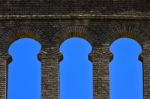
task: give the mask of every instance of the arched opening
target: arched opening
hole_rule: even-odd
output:
[[[85,40],[81,38],[76,37],[68,39],[62,43],[60,47],[60,51],[63,55],[64,59],[60,62],[60,99],[93,99],[93,89],[92,72],[92,64],[88,59],[88,54],[90,53],[92,48],[90,44]]]
[[[110,45],[110,50],[113,54],[113,59],[110,64],[110,87],[111,99],[143,99],[143,76],[142,63],[139,59],[139,56],[142,51],[142,49],[138,42],[135,41],[135,40],[128,38],[120,38],[113,42],[111,46]]]
[[[28,38],[25,38],[17,40],[15,42],[11,44],[8,51],[9,53],[12,57],[12,61],[9,65],[8,72],[8,96],[7,94],[8,99],[41,99],[41,64],[38,59],[37,56],[41,48],[41,45],[36,41],[32,39]]]

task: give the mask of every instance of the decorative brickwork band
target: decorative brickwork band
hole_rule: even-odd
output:
[[[57,54],[58,50],[56,47],[49,47],[51,48],[46,48],[44,51],[43,49],[39,55],[40,61],[41,59],[42,69],[42,86],[41,84],[42,90],[42,99],[59,99],[59,73],[58,75],[59,71],[59,63],[58,52]]]
[[[109,99],[110,95],[109,90],[109,64],[111,56],[111,54],[109,50],[109,44],[103,44],[103,46],[99,46],[93,47],[93,50],[91,54],[90,55],[91,58],[93,63],[93,82],[94,90],[93,88],[94,92],[94,99]]]

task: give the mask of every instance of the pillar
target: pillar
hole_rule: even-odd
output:
[[[147,44],[143,44],[143,51],[142,55],[143,67],[143,76],[144,78],[143,77],[144,83],[143,81],[144,87],[143,85],[144,89],[144,99],[150,99],[150,43],[145,43]]]
[[[94,90],[93,88],[94,92],[94,99],[108,99],[110,98],[109,91],[109,63],[111,58],[111,54],[109,50],[109,44],[104,44],[101,46],[94,46],[93,49],[92,53],[90,55],[91,58],[93,63],[93,84]]]
[[[59,54],[59,49],[56,47],[50,47],[52,48],[47,48],[41,51],[41,54],[40,52],[39,56],[42,66],[42,99],[59,99],[59,56],[58,58]]]
[[[7,86],[8,72],[7,73],[8,69],[8,65],[10,61],[11,57],[10,59],[9,55],[5,54],[7,55],[0,55],[0,99],[7,99]]]

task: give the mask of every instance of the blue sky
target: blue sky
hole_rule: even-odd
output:
[[[63,55],[64,59],[59,63],[60,69],[60,99],[93,99],[93,83],[92,78],[93,74],[92,67],[92,63],[88,59],[88,55],[92,50],[92,46],[85,40],[81,38],[74,37],[66,40],[62,43],[60,47],[60,51]],[[8,72],[8,99],[41,99],[41,64],[36,55],[41,51],[41,45],[37,41],[27,38],[23,38],[25,39],[20,39],[12,43],[8,51],[11,56],[12,56],[13,60],[9,65]],[[110,46],[110,50],[113,55],[113,60],[108,64],[110,67],[110,87],[111,99],[143,99],[143,92],[142,63],[138,58],[142,50],[141,46],[135,40],[127,38],[122,38],[113,42]]]

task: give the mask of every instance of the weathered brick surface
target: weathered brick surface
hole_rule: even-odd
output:
[[[110,91],[109,86],[110,88],[109,84],[110,86],[109,81],[109,64],[111,57],[111,53],[109,51],[109,44],[103,44],[102,46],[98,46],[94,47],[93,45],[93,50],[91,54],[90,53],[93,65],[93,76],[94,88],[93,86],[94,90],[94,99],[108,99],[110,98],[109,89]]]
[[[0,62],[0,99],[7,99],[7,73],[8,75],[7,70],[7,66],[9,62],[9,55],[6,55],[2,57],[1,55]]]
[[[0,14],[7,15],[9,14],[14,15],[14,14],[18,15],[22,14],[23,15],[31,15],[34,13],[35,15],[39,15],[58,14],[58,15],[65,14],[103,14],[140,14],[140,15],[144,13],[145,14],[149,14],[147,13],[150,9],[149,4],[150,6],[149,0],[1,0],[0,3]]]
[[[150,82],[149,84],[150,80],[150,41],[149,43],[143,44],[143,51],[142,56],[143,60],[142,58],[143,62],[143,74],[144,76],[143,75],[144,79],[143,77],[144,81],[144,99],[149,99],[150,97]]]
[[[143,48],[143,52],[141,56],[143,63],[144,85],[144,99],[150,99],[150,35],[150,4],[149,0],[1,0],[0,3],[0,99],[6,99],[7,89],[7,66],[10,60],[10,58],[7,51],[10,45],[16,40],[22,38],[32,38],[36,40],[41,44],[42,48],[39,56],[42,66],[42,91],[41,95],[42,99],[60,99],[59,92],[59,62],[63,57],[59,51],[59,47],[63,41],[69,38],[74,37],[80,37],[86,39],[93,46],[93,50],[89,57],[93,63],[93,83],[94,81],[93,89],[94,93],[93,94],[94,99],[110,99],[109,88],[109,63],[112,56],[109,50],[109,47],[113,41],[117,39],[122,37],[126,37],[131,38],[136,40],[140,43]]]
[[[59,61],[58,57],[59,53],[57,52],[59,52],[57,47],[50,47],[52,48],[47,48],[44,50],[42,50],[39,56],[40,60],[42,64],[42,99],[59,99]]]

